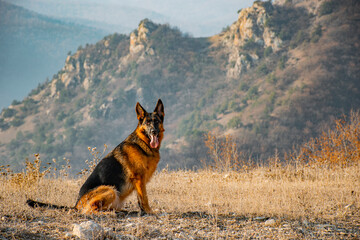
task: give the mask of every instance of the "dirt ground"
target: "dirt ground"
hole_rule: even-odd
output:
[[[230,213],[225,215],[202,212],[170,213],[163,212],[157,216],[138,216],[137,212],[133,212],[129,214],[114,214],[110,216],[83,216],[76,213],[70,213],[57,210],[48,210],[44,212],[39,211],[32,214],[28,212],[17,215],[2,215],[0,221],[1,225],[0,230],[0,239],[62,239],[64,238],[75,239],[75,237],[70,235],[72,231],[74,223],[79,223],[91,219],[103,227],[108,229],[108,239],[360,239],[360,219],[350,219],[335,223],[319,221],[295,220],[289,220],[285,218],[249,217],[238,215],[234,213]]]

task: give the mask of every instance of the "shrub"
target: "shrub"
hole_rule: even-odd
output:
[[[274,73],[272,74],[267,75],[266,80],[266,82],[271,84],[275,84],[277,81],[275,74]]]
[[[296,8],[288,4],[284,5],[286,6],[281,7],[277,6],[277,11],[273,11],[272,15],[266,19],[265,23],[265,27],[269,27],[279,37],[283,40],[290,40],[296,32],[302,29],[306,29],[309,24],[309,15],[304,8]]]
[[[3,113],[3,117],[5,118],[9,118],[15,116],[17,111],[14,109],[8,108],[4,110]]]
[[[219,112],[220,113],[224,113],[228,110],[229,102],[227,99],[226,101],[225,101],[220,105],[218,110]]]
[[[264,75],[268,73],[269,71],[269,70],[264,62],[262,65],[261,63],[260,67],[259,65],[256,71],[258,74],[262,74]]]
[[[73,127],[76,122],[75,117],[73,116],[68,117],[65,121],[64,127],[65,126],[67,128]]]
[[[64,89],[61,90],[59,96],[58,102],[61,103],[66,103],[71,102],[72,98],[74,97],[74,93],[73,93],[69,90],[64,88]]]
[[[29,98],[24,101],[24,105],[19,108],[26,114],[32,114],[37,112],[38,108],[37,101],[34,100],[30,98]]]
[[[222,138],[210,132],[205,135],[205,144],[208,149],[208,153],[210,158],[210,162],[203,162],[205,168],[209,168],[221,172],[238,171],[249,165],[244,161],[244,157],[243,153],[238,150],[237,144],[235,139],[230,135],[226,135]]]
[[[278,66],[280,69],[284,69],[286,65],[287,57],[285,56],[283,56],[279,59]]]
[[[9,124],[6,122],[5,122],[3,118],[0,118],[0,128],[1,130],[5,130],[9,128]]]
[[[332,167],[340,166],[343,167],[349,166],[360,163],[360,111],[355,112],[351,111],[349,118],[338,119],[335,123],[335,128],[322,133],[318,138],[313,138],[302,146],[299,153],[295,157],[296,161],[303,162],[313,165],[322,165]]]
[[[227,126],[228,128],[232,128],[236,129],[242,127],[243,125],[240,118],[238,117],[234,117],[228,122]]]
[[[255,49],[262,47],[257,43],[255,42],[253,38],[251,38],[247,40],[242,47],[245,50],[257,50]]]
[[[330,14],[335,10],[336,5],[334,1],[326,1],[322,3],[319,8],[319,15],[321,16],[325,15]]]
[[[84,107],[85,105],[86,107],[87,98],[84,97],[84,98],[77,99],[75,102],[75,108],[78,110]]]
[[[59,79],[58,79],[55,84],[56,88],[56,91],[60,91],[64,89],[65,87],[64,83]]]
[[[308,35],[305,31],[301,30],[300,30],[296,33],[295,37],[292,38],[290,45],[291,48],[294,48],[302,44],[303,42],[308,41]]]
[[[229,102],[228,106],[228,110],[235,111],[240,111],[241,109],[239,103],[235,102],[236,101],[233,101]]]
[[[17,100],[13,100],[11,104],[13,106],[19,105],[21,102]]]
[[[266,48],[265,47],[264,53],[264,57],[266,57],[270,56],[273,52],[273,50],[271,46],[270,46]]]
[[[242,99],[242,103],[247,104],[247,101],[250,100],[256,100],[258,98],[259,94],[258,90],[258,86],[254,86],[252,87],[247,91],[246,96]]]
[[[12,122],[11,120],[11,125],[15,127],[22,126],[20,125],[24,124],[24,120],[20,118],[18,118],[16,117]]]
[[[258,95],[258,86],[254,86],[250,88],[247,94],[250,99],[252,99],[256,96]]]
[[[88,147],[88,149],[90,153],[92,156],[92,160],[85,160],[85,162],[87,166],[87,168],[82,169],[78,174],[82,176],[84,176],[88,177],[95,168],[97,165],[105,155],[105,153],[107,149],[107,145],[105,144],[104,143],[104,148],[102,153],[99,151],[98,151],[96,147],[90,148],[92,147]]]
[[[225,27],[222,29],[222,32],[226,32],[230,30],[230,26],[229,25]],[[241,9],[237,12],[239,13],[241,10]]]
[[[56,116],[56,120],[60,122],[67,117],[67,116],[64,111],[59,112]]]
[[[248,84],[247,84],[244,82],[242,82],[239,87],[239,90],[242,91],[247,91],[249,88]]]
[[[311,42],[318,42],[318,41],[322,35],[322,26],[320,25],[318,25],[314,30],[311,35]]]
[[[35,154],[35,159],[33,162],[26,159],[25,162],[26,167],[25,171],[18,173],[13,173],[12,171],[8,171],[7,175],[10,175],[12,184],[19,186],[20,189],[25,188],[32,188],[36,187],[40,180],[41,179],[45,177],[50,171],[50,169],[49,164],[46,168],[41,166],[41,162],[39,154]]]

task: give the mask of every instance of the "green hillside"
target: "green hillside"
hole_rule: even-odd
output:
[[[240,10],[238,20],[219,34],[208,38],[193,38],[168,25],[158,25],[145,18],[131,35],[111,34],[95,44],[81,48],[74,54],[68,56],[64,67],[49,81],[36,88],[22,102],[15,102],[1,113],[0,124],[0,163],[10,162],[19,164],[34,153],[39,153],[47,160],[68,158],[76,168],[80,168],[89,157],[88,146],[101,148],[106,143],[109,151],[124,139],[136,127],[135,104],[138,100],[147,110],[152,110],[158,98],[163,100],[165,107],[165,136],[160,166],[192,168],[200,165],[200,161],[206,158],[206,151],[203,142],[203,133],[213,131],[220,135],[231,134],[237,139],[242,152],[256,160],[263,160],[275,153],[283,154],[297,144],[319,134],[323,128],[336,118],[360,106],[359,81],[359,32],[358,28],[359,2],[349,0],[341,3],[334,1],[308,2],[276,4],[256,1],[252,7]]]

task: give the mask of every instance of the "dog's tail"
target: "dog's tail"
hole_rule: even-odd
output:
[[[76,208],[72,207],[62,206],[51,204],[45,203],[36,201],[29,199],[26,201],[27,205],[28,205],[33,208],[46,208],[55,209],[72,210]]]

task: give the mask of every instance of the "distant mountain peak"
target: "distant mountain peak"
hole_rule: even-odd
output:
[[[146,18],[140,22],[137,29],[130,34],[130,53],[137,53],[144,49],[146,44],[148,43],[148,39],[151,33],[159,27],[159,25]]]
[[[258,44],[264,47],[272,47],[274,51],[278,50],[280,47],[282,42],[280,38],[276,37],[275,34],[266,24],[267,19],[269,18],[274,8],[271,2],[262,2],[256,1],[251,7],[240,10],[239,13],[238,20],[231,25],[228,31],[224,33],[223,40],[227,45],[233,45],[238,47],[244,45],[248,41],[253,41]]]
[[[274,11],[274,7],[271,2],[267,2],[255,1],[253,6],[239,10],[238,18],[228,29],[220,35],[222,43],[230,49],[229,60],[230,64],[227,69],[227,74],[228,78],[235,78],[240,76],[245,71],[251,67],[252,63],[256,62],[260,57],[256,51],[245,53],[239,50],[240,48],[244,50],[260,48],[271,48],[271,51],[275,52],[281,49],[282,41],[276,34],[266,23]]]

